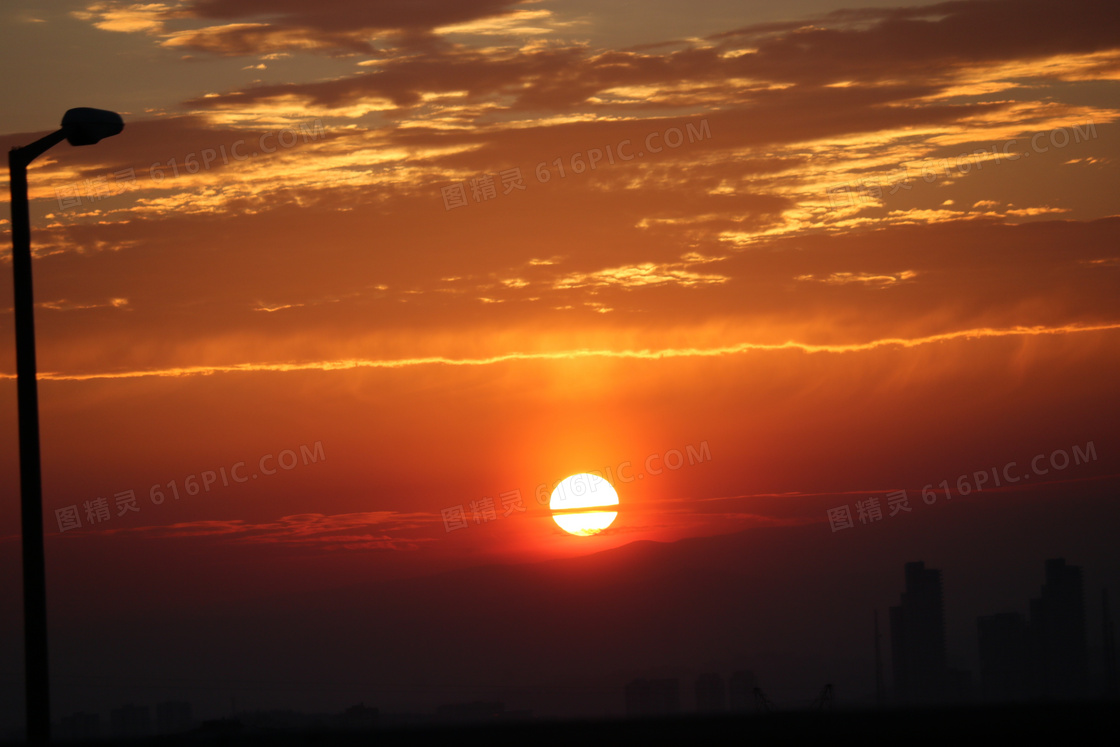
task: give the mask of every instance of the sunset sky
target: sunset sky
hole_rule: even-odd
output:
[[[958,477],[1014,507],[1020,491],[1046,483],[1054,512],[1077,506],[1077,492],[1120,488],[1120,241],[1120,12],[1110,0],[963,0],[934,4],[888,0],[695,1],[543,0],[40,2],[13,0],[2,5],[0,138],[6,151],[54,130],[66,109],[82,105],[121,112],[125,131],[92,147],[56,146],[30,169],[46,543],[53,625],[78,608],[92,615],[151,604],[161,609],[390,580],[491,564],[527,564],[601,552],[642,540],[671,542],[764,527],[802,527],[823,548],[941,522],[966,501]],[[19,691],[19,487],[11,281],[0,282],[0,552],[4,557],[4,685]],[[564,476],[596,470],[613,482],[621,499],[615,524],[595,537],[568,536],[553,523],[543,497]],[[912,511],[890,513],[887,497],[904,489]],[[904,560],[882,569],[896,595]],[[1038,550],[1087,563],[1069,545]],[[993,469],[1020,482],[994,486]]]

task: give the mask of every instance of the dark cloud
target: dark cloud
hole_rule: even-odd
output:
[[[309,3],[292,0],[269,2],[254,0],[197,0],[175,14],[219,23],[213,26],[175,34],[173,46],[221,55],[247,55],[284,50],[313,50],[329,53],[370,53],[376,50],[375,39],[389,38],[410,48],[421,48],[433,44],[432,31],[438,27],[505,15],[523,4],[523,0],[403,0],[391,2],[365,2],[361,0],[330,0]]]
[[[743,73],[783,82],[871,81],[944,76],[961,67],[1017,59],[1034,59],[1061,54],[1081,54],[1116,48],[1120,33],[1120,15],[1113,4],[1100,0],[1076,0],[1070,3],[1053,0],[966,0],[920,7],[838,12],[809,23],[759,26],[713,36],[723,50],[752,46],[758,52],[737,58]]]
[[[512,95],[514,108],[552,110],[586,106],[591,98],[613,88],[629,86],[666,87],[725,83],[730,80],[817,86],[843,82],[878,84],[889,81],[936,88],[948,83],[961,69],[1003,61],[1035,59],[1060,54],[1082,54],[1117,48],[1120,37],[1120,16],[1109,3],[1081,0],[1072,3],[1037,0],[1026,2],[969,0],[919,8],[847,11],[823,17],[815,23],[758,25],[710,37],[715,46],[694,46],[661,52],[634,49],[596,53],[581,47],[560,47],[495,55],[444,47],[429,53],[388,60],[375,71],[325,82],[278,85],[188,102],[195,107],[235,106],[292,94],[315,105],[338,106],[373,97],[389,99],[398,106],[414,106],[425,92],[467,91],[472,99]],[[303,28],[316,32],[329,28],[328,24],[306,20]]]
[[[224,21],[266,21],[279,27],[324,31],[377,30],[429,30],[441,26],[501,15],[525,4],[523,0],[393,0],[374,2],[367,0],[319,0],[315,2],[300,0],[196,0],[186,8],[186,14],[200,18]]]

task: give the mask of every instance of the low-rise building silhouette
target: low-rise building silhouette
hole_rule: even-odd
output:
[[[349,707],[338,716],[337,723],[340,728],[350,730],[367,730],[377,727],[379,714],[377,708],[364,706],[364,702]]]
[[[114,737],[125,738],[148,736],[151,732],[151,722],[149,708],[145,706],[139,706],[132,704],[128,704],[110,711],[110,729]]]
[[[980,668],[980,691],[983,699],[991,701],[1017,701],[1033,697],[1035,691],[1034,674],[1032,664],[1032,642],[1028,622],[1021,613],[1000,613],[977,618],[978,648]]]
[[[642,678],[632,681],[625,686],[626,711],[628,716],[635,717],[662,716],[680,714],[679,680],[675,678],[655,679]]]
[[[720,713],[725,711],[725,689],[722,676],[717,673],[703,673],[698,676],[695,685],[696,709],[698,713]]]
[[[60,719],[57,735],[60,739],[77,740],[101,738],[101,720],[99,714],[82,712],[77,712]]]
[[[728,698],[729,710],[736,712],[744,712],[753,710],[754,704],[754,689],[758,686],[754,673],[748,670],[740,670],[732,673],[728,682]]]
[[[172,734],[184,732],[194,727],[191,704],[186,702],[168,701],[157,704],[155,710],[156,715],[155,724],[157,733],[164,734]]]
[[[471,702],[446,704],[436,707],[436,721],[442,723],[471,723],[505,721],[520,721],[532,719],[532,710],[518,710],[514,711],[506,710],[504,703],[495,701],[473,701]]]

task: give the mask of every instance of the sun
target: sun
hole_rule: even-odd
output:
[[[549,504],[554,520],[564,531],[577,536],[590,536],[598,533],[610,526],[617,516],[617,510],[601,510],[608,507],[617,507],[619,503],[618,495],[611,484],[603,478],[593,474],[581,473],[563,479],[556,487],[551,495]]]

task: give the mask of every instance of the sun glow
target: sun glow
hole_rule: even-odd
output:
[[[601,510],[608,507],[618,506],[619,500],[617,493],[608,481],[596,475],[585,473],[581,473],[569,477],[558,483],[550,498],[550,508],[553,513],[553,519],[561,529],[571,534],[579,536],[589,536],[599,533],[611,525],[617,516],[617,511]]]

